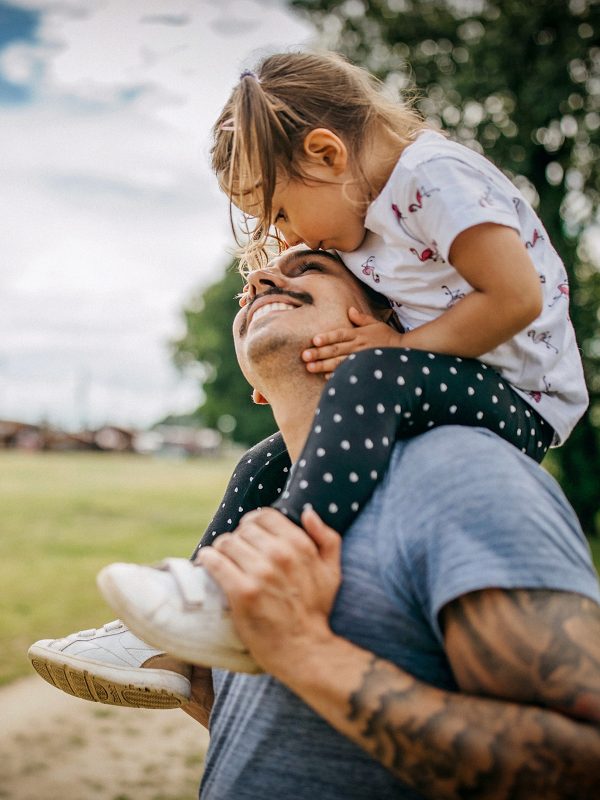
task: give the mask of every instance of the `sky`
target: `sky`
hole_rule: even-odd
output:
[[[233,245],[226,198],[220,193],[209,168],[210,128],[242,70],[267,53],[311,44],[314,31],[286,8],[284,0],[13,0],[0,3],[0,355],[0,419],[45,422],[73,429],[107,423],[144,428],[168,414],[192,411],[202,399],[195,379],[180,376],[171,365],[169,342],[182,333],[181,309],[200,288],[220,279]]]

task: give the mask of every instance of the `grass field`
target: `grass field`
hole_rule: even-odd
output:
[[[98,626],[115,616],[104,603],[95,587],[95,576],[101,567],[115,560],[153,562],[167,555],[189,556],[210,519],[231,471],[232,460],[179,461],[99,454],[26,454],[7,451],[0,453],[0,596],[3,602],[0,617],[0,684],[32,672],[25,654],[30,643],[42,637],[57,637],[81,629]],[[592,544],[596,565],[600,567],[600,540]]]
[[[180,461],[108,454],[29,454],[6,451],[0,453],[0,591],[2,610],[0,617],[0,684],[32,672],[25,654],[30,643],[42,637],[58,637],[79,629],[99,626],[115,616],[101,598],[95,584],[95,575],[103,565],[117,560],[153,562],[167,555],[189,556],[210,520],[231,471],[232,460]]]

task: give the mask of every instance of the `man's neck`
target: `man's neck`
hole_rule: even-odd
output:
[[[298,459],[308,437],[313,419],[324,384],[322,379],[307,373],[296,380],[292,378],[288,380],[278,380],[272,391],[268,394],[272,410],[276,421],[287,447],[292,464]]]

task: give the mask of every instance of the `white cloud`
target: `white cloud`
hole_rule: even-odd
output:
[[[43,416],[72,425],[85,416],[97,423],[108,419],[122,423],[147,424],[163,414],[197,402],[197,388],[174,377],[165,343],[179,332],[179,311],[194,287],[219,277],[231,245],[226,199],[221,196],[207,166],[210,127],[237,78],[241,65],[250,64],[257,49],[276,50],[305,41],[309,30],[286,11],[282,3],[253,1],[109,0],[98,2],[18,0],[18,5],[42,11],[39,42],[14,44],[1,54],[0,71],[7,78],[31,86],[34,100],[26,105],[1,108],[0,150],[3,154],[3,179],[0,185],[0,369],[0,415],[32,419]]]

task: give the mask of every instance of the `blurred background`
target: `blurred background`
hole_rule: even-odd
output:
[[[249,388],[237,370],[229,331],[241,282],[234,268],[227,204],[209,170],[210,128],[239,73],[270,51],[317,46],[337,50],[381,77],[391,93],[416,92],[418,107],[429,122],[491,158],[531,198],[566,265],[571,285],[571,313],[581,346],[591,398],[590,409],[565,447],[552,452],[546,463],[574,504],[600,565],[600,165],[600,3],[593,0],[29,0],[0,1],[0,592],[0,684],[30,673],[24,653],[33,640],[100,624],[111,617],[94,590],[95,571],[110,560],[144,560],[190,553],[209,520],[238,451],[275,429],[268,408],[251,405]],[[30,774],[5,743],[0,797],[28,798]],[[199,762],[191,759],[192,780],[169,797],[193,797]],[[138,784],[122,797],[154,797]],[[47,797],[88,797],[61,787]],[[107,784],[93,796],[118,796]]]

